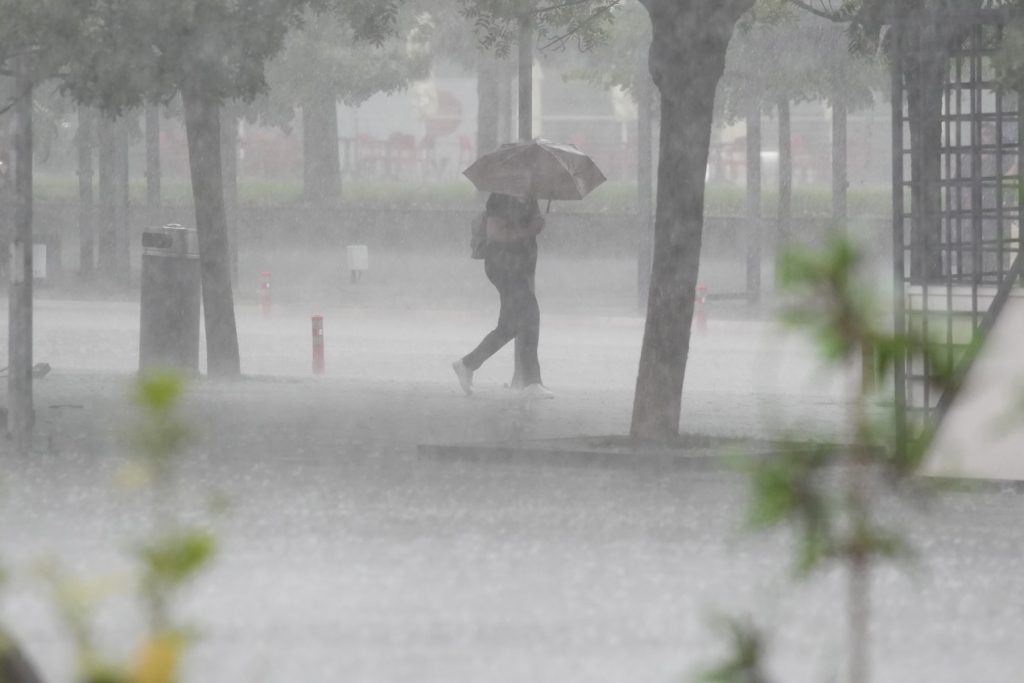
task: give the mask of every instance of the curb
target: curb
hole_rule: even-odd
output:
[[[767,456],[779,446],[770,442],[695,435],[681,435],[678,441],[670,444],[632,441],[624,436],[587,436],[517,441],[435,444],[419,444],[416,452],[421,458],[445,462],[556,467],[645,468],[714,472],[734,472],[745,459]]]

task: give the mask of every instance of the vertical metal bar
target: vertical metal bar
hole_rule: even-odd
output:
[[[1022,94],[1016,93],[1017,142],[1016,179],[1015,215],[1017,223],[1017,236],[1013,244],[1014,254],[1019,254],[1021,250],[1021,234],[1023,226],[1021,225],[1024,214],[1022,208],[1024,193],[1024,187],[1021,182],[1024,178],[1024,107],[1022,107]]]
[[[982,188],[983,173],[981,148],[982,138],[980,72],[979,46],[982,38],[980,27],[976,25],[971,32],[970,59],[971,129],[972,164],[971,191],[971,215],[973,276],[971,280],[971,300],[972,328],[977,329],[979,318],[979,290],[982,279],[983,264],[982,253],[983,249],[982,210],[983,193]]]
[[[937,189],[931,186],[929,145],[933,142],[930,138],[931,126],[931,116],[939,114],[930,112],[932,89],[937,84],[932,81],[930,67],[935,55],[926,53],[937,48],[934,41],[935,18],[929,15],[925,20],[932,23],[932,28],[918,29],[917,57],[922,75],[918,103],[918,119],[921,131],[918,137],[918,149],[911,151],[921,158],[917,165],[921,177],[915,179],[920,188],[918,195],[922,200],[919,212],[921,224],[919,249],[920,255],[920,271],[922,292],[921,323],[920,332],[923,338],[929,338],[931,303],[930,281],[931,243],[932,221],[940,217],[932,215],[933,208],[932,193]],[[929,415],[931,408],[930,375],[931,362],[925,356],[922,360],[922,405],[925,415]]]
[[[995,247],[996,255],[996,285],[1002,282],[1005,270],[1004,257],[1004,223],[1005,219],[1004,206],[1004,161],[1003,150],[1004,138],[1003,133],[1004,125],[1003,88],[994,87],[995,97],[995,135],[996,171],[995,175],[996,243]],[[1001,27],[996,27],[997,43],[1002,41],[1002,34]]]
[[[898,17],[892,28],[895,49],[891,67],[892,157],[893,195],[892,201],[893,229],[892,256],[893,262],[893,311],[895,332],[904,335],[907,331],[905,304],[906,288],[904,261],[905,257],[904,228],[905,213],[904,200],[904,94],[902,81],[903,67],[903,44],[902,25]],[[906,448],[907,422],[907,393],[906,370],[907,356],[894,362],[894,412],[897,448]]]
[[[957,150],[956,159],[956,176],[957,180],[956,199],[956,247],[957,281],[961,280],[964,269],[964,212],[965,208],[964,193],[966,171],[964,163],[963,114],[963,69],[964,55],[963,51],[959,51],[956,56],[956,146]]]
[[[959,82],[950,82],[956,70],[951,62],[945,72],[943,126],[943,154],[945,165],[945,208],[943,219],[944,253],[944,272],[946,287],[946,331],[947,363],[950,359],[954,339],[953,310],[954,266],[956,257],[954,243],[955,239],[956,199],[959,192],[959,170],[953,160],[959,160],[960,152],[958,146],[960,120],[953,107],[953,93],[959,94]],[[960,57],[954,53],[953,59],[957,65]]]

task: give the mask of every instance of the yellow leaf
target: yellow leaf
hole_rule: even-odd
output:
[[[143,645],[140,651],[134,675],[132,679],[133,683],[175,683],[177,679],[178,667],[184,647],[184,639],[181,634],[172,632],[155,635],[149,638]]]
[[[131,463],[121,468],[117,477],[117,483],[119,487],[126,491],[136,491],[144,489],[150,482],[152,477],[148,469],[139,463]]]

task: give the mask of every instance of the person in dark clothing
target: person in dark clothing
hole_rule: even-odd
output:
[[[537,257],[537,236],[544,227],[544,221],[536,201],[492,193],[488,199],[485,214],[486,228],[485,273],[500,295],[500,308],[497,326],[487,334],[473,351],[452,364],[462,388],[467,395],[473,394],[473,373],[489,358],[507,343],[518,336],[521,341],[520,355],[524,395],[537,398],[552,398],[553,394],[542,383],[537,350],[539,335],[539,309],[533,286]]]

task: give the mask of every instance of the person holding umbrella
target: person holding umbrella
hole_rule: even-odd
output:
[[[488,359],[512,339],[520,338],[520,359],[524,395],[533,398],[553,398],[554,394],[542,384],[538,354],[539,328],[539,307],[533,286],[538,251],[536,237],[543,229],[545,222],[535,198],[520,199],[507,194],[493,193],[488,198],[485,214],[486,245],[484,262],[486,276],[498,291],[500,302],[498,323],[470,353],[453,363],[453,368],[463,390],[468,396],[473,393],[473,373]]]
[[[489,358],[512,339],[518,338],[517,378],[521,380],[525,397],[553,398],[554,394],[542,384],[537,350],[539,337],[539,309],[533,285],[537,259],[537,236],[545,225],[536,200],[581,199],[606,179],[590,158],[573,145],[563,145],[540,139],[526,142],[507,144],[477,160],[464,173],[480,191],[490,192],[484,217],[486,237],[485,256],[485,274],[499,292],[500,304],[498,324],[473,351],[451,364],[462,388],[467,395],[473,394],[473,374]]]

